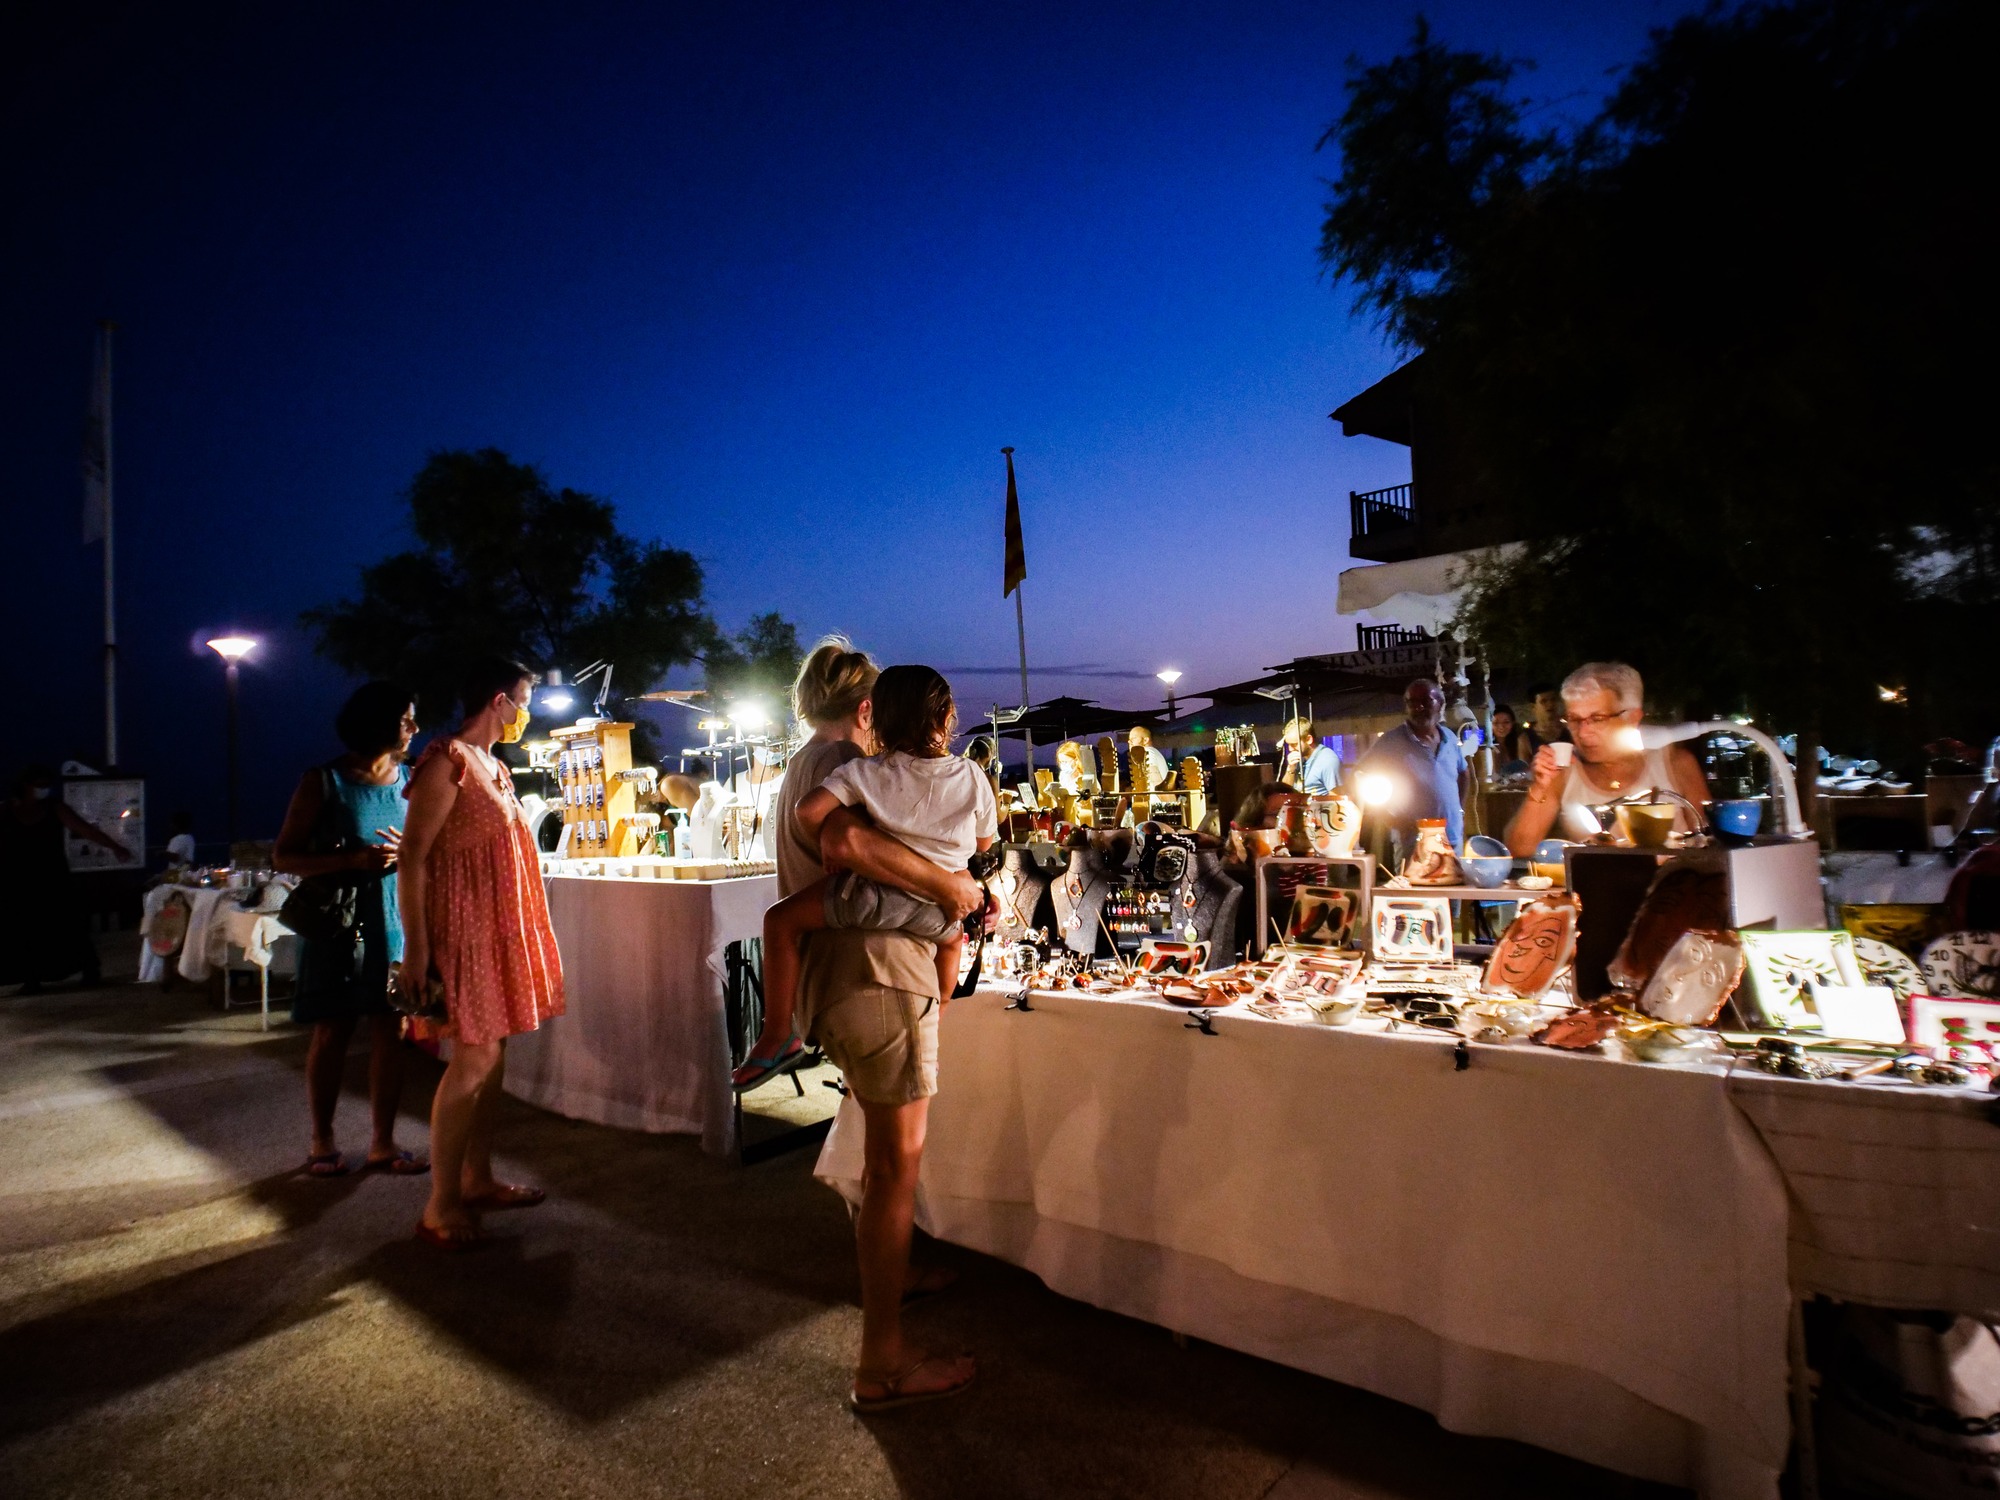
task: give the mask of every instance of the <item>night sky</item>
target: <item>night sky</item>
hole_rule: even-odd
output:
[[[925,660],[948,670],[966,707],[1015,696],[1013,607],[1000,596],[1003,443],[1016,446],[1029,561],[1028,632],[1035,691],[1154,706],[1159,667],[1180,667],[1185,689],[1232,680],[1299,653],[1351,647],[1354,625],[1333,615],[1336,574],[1347,565],[1345,493],[1407,479],[1405,450],[1339,434],[1325,413],[1398,362],[1317,273],[1314,252],[1331,157],[1312,146],[1339,109],[1346,57],[1386,58],[1408,38],[1408,4],[863,7],[712,6],[314,5],[245,8],[81,5],[0,32],[7,105],[0,428],[11,551],[0,602],[14,661],[7,763],[100,755],[99,551],[79,543],[79,458],[95,320],[120,322],[116,427],[124,761],[147,775],[155,843],[173,807],[193,808],[204,840],[221,836],[222,672],[200,641],[230,627],[268,642],[244,674],[245,833],[270,835],[301,767],[335,749],[329,720],[348,684],[312,653],[296,613],[352,590],[359,566],[407,545],[399,493],[432,449],[494,445],[618,506],[624,529],[691,550],[706,567],[710,608],[728,629],[776,608],[811,636],[843,628],[884,661]],[[1556,113],[1584,115],[1677,3],[1428,4],[1444,40],[1539,60],[1527,86]]]

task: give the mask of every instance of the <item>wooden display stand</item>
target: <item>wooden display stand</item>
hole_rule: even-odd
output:
[[[602,722],[589,726],[554,730],[551,736],[557,743],[563,821],[568,834],[567,853],[573,857],[623,857],[637,852],[633,819],[638,807],[635,785],[619,776],[631,768],[631,723]]]

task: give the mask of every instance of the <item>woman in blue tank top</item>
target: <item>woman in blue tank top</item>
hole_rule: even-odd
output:
[[[428,1170],[428,1161],[396,1147],[394,1136],[403,1075],[399,1017],[388,1002],[389,965],[401,957],[403,942],[394,871],[405,816],[408,748],[417,730],[412,693],[396,684],[372,681],[353,693],[335,720],[346,753],[305,773],[292,799],[272,856],[276,870],[301,876],[333,876],[356,891],[356,929],[353,942],[301,939],[292,1020],[313,1026],[306,1071],[312,1135],[305,1170],[316,1177],[342,1176],[351,1169],[335,1145],[333,1125],[350,1042],[361,1017],[371,1022],[370,1099],[374,1131],[362,1168],[409,1176]]]

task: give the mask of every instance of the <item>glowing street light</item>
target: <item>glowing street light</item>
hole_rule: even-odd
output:
[[[751,732],[767,727],[771,721],[769,710],[762,704],[752,700],[734,705],[732,715],[734,724],[740,729]]]
[[[226,730],[227,760],[227,808],[226,835],[233,852],[237,834],[239,794],[238,711],[239,662],[260,644],[256,638],[240,635],[223,635],[205,642],[225,663],[227,709]]]
[[[1169,668],[1155,673],[1156,677],[1165,685],[1167,692],[1168,715],[1171,721],[1176,715],[1175,684],[1179,681],[1183,674],[1180,670]]]

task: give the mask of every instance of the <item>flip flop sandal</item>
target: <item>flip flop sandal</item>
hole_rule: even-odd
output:
[[[801,1040],[793,1037],[783,1052],[772,1058],[749,1057],[732,1079],[732,1088],[737,1094],[747,1092],[761,1085],[787,1064],[802,1056],[807,1050]]]
[[[429,1158],[420,1158],[410,1151],[405,1150],[387,1158],[366,1158],[362,1166],[362,1172],[385,1172],[392,1176],[406,1176],[423,1175],[430,1170]]]
[[[461,1201],[466,1209],[474,1211],[500,1211],[532,1208],[546,1201],[546,1191],[540,1188],[515,1185],[503,1185],[491,1192],[463,1197]]]
[[[334,1178],[348,1175],[351,1169],[339,1152],[309,1154],[303,1169],[305,1175],[319,1178]]]
[[[906,1384],[926,1366],[938,1362],[942,1356],[926,1356],[895,1376],[867,1383],[881,1385],[886,1393],[879,1397],[862,1397],[857,1389],[850,1388],[848,1403],[851,1411],[858,1415],[866,1415],[957,1396],[969,1388],[976,1378],[976,1366],[963,1380],[951,1385],[928,1391],[905,1391]]]
[[[416,1239],[438,1250],[451,1253],[465,1252],[479,1248],[490,1242],[487,1237],[478,1229],[455,1231],[430,1225],[420,1221],[415,1232]]]

